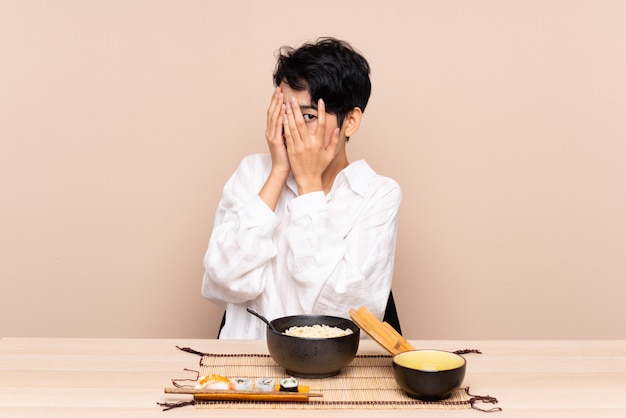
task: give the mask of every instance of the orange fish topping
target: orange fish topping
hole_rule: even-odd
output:
[[[199,385],[203,386],[208,385],[212,385],[218,383],[220,383],[227,384],[230,389],[232,389],[233,385],[231,381],[227,378],[223,376],[212,374],[213,375],[209,375],[205,376],[198,381]]]

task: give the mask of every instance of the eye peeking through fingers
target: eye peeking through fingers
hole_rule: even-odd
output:
[[[304,113],[306,114],[303,114],[303,119],[304,117],[305,122],[311,122],[317,119],[317,116],[313,114],[308,113]]]

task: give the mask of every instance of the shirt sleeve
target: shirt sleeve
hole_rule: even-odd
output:
[[[258,195],[261,186],[258,182],[264,180],[262,167],[252,163],[254,159],[248,158],[243,160],[236,171],[224,186],[223,194],[216,212],[214,226],[204,258],[205,273],[203,278],[202,291],[203,296],[215,303],[222,305],[226,303],[239,303],[256,298],[264,290],[266,277],[263,273],[264,266],[275,256],[277,250],[272,238],[272,233],[280,222],[277,216],[262,200]]]
[[[382,319],[391,287],[393,273],[399,208],[402,197],[401,189],[394,180],[377,176],[364,196],[356,195],[351,199],[359,202],[332,212],[322,192],[303,195],[290,202],[289,211],[290,215],[287,236],[290,252],[287,257],[289,270],[299,289],[298,293],[303,309],[308,312],[346,317],[350,309],[365,306],[377,316]],[[333,222],[341,216],[355,217],[350,223]],[[340,229],[342,224],[349,224],[351,228],[344,230]]]

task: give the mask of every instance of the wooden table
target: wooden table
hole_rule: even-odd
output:
[[[111,416],[134,417],[200,417],[231,416],[233,410],[203,410],[187,407],[163,412],[156,402],[179,400],[163,393],[164,387],[171,385],[171,378],[179,376],[183,368],[197,366],[197,357],[175,349],[176,345],[190,347],[203,352],[234,353],[267,353],[264,341],[139,339],[6,338],[0,339],[0,417],[106,417]],[[503,410],[489,415],[495,417],[626,417],[626,340],[594,341],[413,341],[414,347],[452,350],[474,348],[483,351],[482,355],[468,354],[468,367],[464,385],[470,386],[472,393],[497,397]],[[373,416],[479,417],[484,413],[474,410],[366,411],[360,410],[292,411],[278,410],[254,410],[255,417],[298,416]],[[370,340],[361,342],[359,354],[380,354],[385,352]]]

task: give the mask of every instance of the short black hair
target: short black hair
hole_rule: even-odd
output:
[[[275,87],[283,81],[296,91],[309,90],[313,105],[321,98],[325,101],[326,111],[337,116],[339,127],[341,127],[346,116],[357,106],[364,112],[371,93],[370,67],[366,59],[350,45],[344,41],[329,37],[318,38],[315,42],[306,43],[296,49],[284,45],[278,52],[277,64],[273,76]]]

